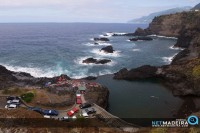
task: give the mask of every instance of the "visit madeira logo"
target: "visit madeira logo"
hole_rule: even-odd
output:
[[[152,121],[152,127],[188,127],[190,124],[190,126],[194,126],[199,124],[199,118],[197,116],[193,115],[191,116],[190,116],[186,119],[181,119],[169,120],[165,120],[161,121],[163,120],[156,121]]]

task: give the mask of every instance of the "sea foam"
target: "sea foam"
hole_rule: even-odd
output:
[[[148,36],[161,38],[174,39],[179,39],[175,37],[170,37],[157,35],[148,35]]]
[[[113,44],[108,43],[98,42],[98,44],[91,43],[87,43],[83,45],[90,46],[109,46]]]
[[[174,58],[178,53],[174,54],[173,56],[167,57],[162,57],[162,60],[166,63],[170,64]]]
[[[171,48],[169,49],[178,50],[184,50],[184,48],[179,47],[175,47],[174,45],[169,47]]]
[[[132,51],[136,52],[140,52],[142,50],[140,49],[133,49]]]
[[[102,51],[98,49],[93,49],[91,52],[91,53],[102,56],[109,56],[114,57],[118,57],[122,56],[120,55],[120,51],[115,51],[112,53],[107,53],[102,50]]]

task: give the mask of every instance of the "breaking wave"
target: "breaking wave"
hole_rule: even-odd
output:
[[[104,43],[98,42],[98,44],[92,43],[87,43],[83,45],[90,46],[109,46],[113,44],[108,43]]]
[[[173,56],[167,57],[162,57],[162,60],[166,63],[170,64],[174,58],[178,53],[174,54]]]
[[[136,52],[140,52],[142,50],[140,49],[133,49],[132,51]]]
[[[51,78],[52,77],[57,76],[64,73],[68,73],[68,70],[63,70],[60,68],[59,68],[55,71],[54,71],[50,69],[44,69],[44,70],[39,68],[31,67],[31,66],[29,67],[15,66],[4,64],[2,65],[5,66],[8,70],[16,72],[23,72],[28,73],[35,77],[47,77]]]
[[[91,52],[91,53],[102,56],[109,56],[114,57],[118,57],[122,56],[120,55],[120,51],[115,51],[112,53],[107,53],[103,51],[101,51],[98,49],[93,49]]]
[[[148,35],[148,36],[161,38],[174,39],[179,39],[175,37],[170,37],[157,35]]]
[[[184,50],[184,48],[179,47],[175,47],[174,45],[169,47],[171,48],[169,49],[178,50]]]

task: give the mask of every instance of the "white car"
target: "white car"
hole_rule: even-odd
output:
[[[59,119],[62,121],[69,121],[69,117],[67,116],[65,116]]]
[[[48,115],[44,115],[44,118],[50,118],[52,117]]]
[[[75,120],[75,119],[78,117],[74,116],[71,118]]]
[[[8,109],[13,109],[17,108],[17,105],[13,104],[8,104],[10,105],[6,105],[5,108]]]
[[[9,100],[8,99],[7,104],[11,104],[11,103],[15,104],[19,104],[20,102],[21,101],[14,99],[16,100]]]
[[[89,117],[89,116],[85,110],[80,111],[82,112],[82,116],[86,118]]]

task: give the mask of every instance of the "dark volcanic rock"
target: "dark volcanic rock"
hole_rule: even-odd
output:
[[[144,36],[148,35],[148,34],[145,30],[141,28],[137,28],[134,34],[136,36]]]
[[[129,71],[126,69],[125,68],[114,74],[114,79],[118,79],[131,80],[142,79],[146,79],[156,77],[157,67],[155,67],[148,65],[144,65],[146,66],[142,66],[138,68],[129,70]]]
[[[87,64],[91,63],[98,64],[105,64],[111,62],[111,60],[106,59],[102,59],[98,60],[93,58],[88,58],[82,61],[82,62]]]
[[[107,88],[104,86],[100,86],[98,87],[94,87],[87,89],[86,90],[85,96],[84,94],[86,100],[91,103],[95,103],[100,106],[104,108],[107,108],[108,104],[109,92],[108,88]]]
[[[112,46],[108,46],[101,49],[101,51],[103,51],[107,53],[113,53],[114,51]]]
[[[131,41],[139,41],[140,40],[149,41],[154,40],[150,37],[137,37],[129,39]]]
[[[96,63],[97,61],[97,59],[92,58],[88,58],[82,61],[82,62],[87,64],[92,63]]]
[[[94,38],[94,41],[111,41],[107,38],[101,37],[103,38]]]
[[[105,64],[111,62],[111,60],[105,59],[100,59],[102,60],[98,60],[96,64]]]

